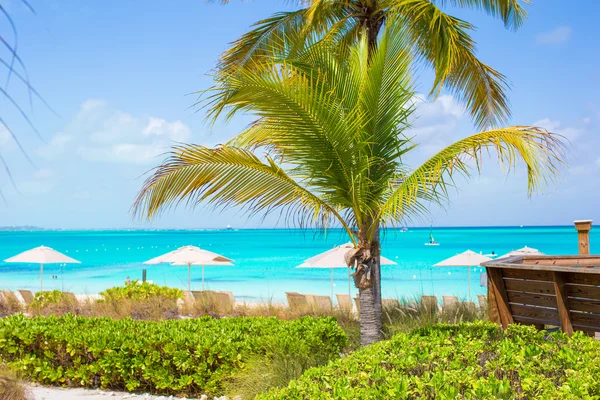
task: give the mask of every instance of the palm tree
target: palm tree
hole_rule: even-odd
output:
[[[306,49],[306,43],[318,39],[327,40],[345,48],[359,40],[361,30],[367,30],[370,50],[375,48],[380,30],[391,21],[405,26],[412,40],[406,43],[408,52],[412,53],[417,64],[432,67],[436,74],[430,94],[435,98],[445,88],[465,105],[480,128],[500,125],[508,120],[510,112],[507,96],[507,83],[504,76],[477,58],[475,44],[470,35],[474,25],[443,12],[438,6],[450,6],[480,10],[503,21],[507,28],[517,30],[525,20],[528,12],[521,5],[529,0],[297,0],[295,2],[304,7],[294,11],[278,13],[267,19],[257,22],[252,30],[236,40],[220,60],[219,70],[227,74],[254,59],[276,56],[277,58],[294,57]],[[221,0],[226,4],[230,0]]]
[[[192,206],[206,203],[220,209],[240,205],[250,213],[269,213],[277,210],[295,222],[325,226],[342,226],[356,247],[348,256],[347,262],[354,270],[354,280],[360,294],[360,316],[361,344],[368,344],[381,339],[380,246],[380,229],[427,212],[428,202],[443,202],[455,176],[471,174],[488,152],[495,151],[501,163],[511,169],[520,160],[527,166],[529,192],[555,176],[563,155],[560,138],[542,129],[526,126],[515,126],[481,132],[465,138],[445,148],[414,170],[403,162],[404,156],[418,145],[405,134],[413,107],[411,81],[411,53],[406,50],[406,42],[412,39],[399,24],[390,24],[380,36],[377,47],[370,50],[367,30],[359,42],[352,45],[348,55],[322,44],[313,46],[299,58],[278,62],[269,58],[252,61],[261,64],[238,69],[230,75],[219,75],[204,101],[212,121],[222,115],[230,117],[240,112],[248,112],[257,116],[254,123],[226,144],[213,148],[192,144],[175,145],[165,162],[156,168],[146,180],[133,206],[134,214],[150,219],[166,209],[184,202]]]

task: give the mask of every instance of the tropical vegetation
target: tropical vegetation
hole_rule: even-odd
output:
[[[68,387],[73,386],[184,395],[218,395],[224,392],[225,384],[244,369],[248,361],[260,358],[267,361],[275,349],[286,349],[292,357],[311,358],[317,366],[339,356],[348,339],[334,319],[308,317],[285,321],[274,318],[227,318],[221,319],[205,318],[157,322],[77,317],[72,315],[28,318],[20,314],[0,319],[0,356],[12,369],[37,382]]]
[[[457,176],[468,176],[478,169],[488,154],[496,153],[498,161],[507,169],[514,168],[518,162],[524,164],[527,172],[527,186],[530,194],[556,175],[563,156],[561,138],[543,129],[529,126],[514,126],[492,129],[474,134],[447,146],[412,170],[404,161],[420,144],[409,132],[411,114],[414,110],[413,65],[415,56],[408,45],[414,38],[401,19],[397,23],[388,17],[385,29],[379,34],[376,48],[370,45],[368,32],[363,30],[362,39],[345,50],[326,41],[316,42],[295,58],[277,59],[267,57],[255,59],[229,73],[224,70],[217,74],[215,86],[206,92],[202,103],[212,121],[220,117],[229,118],[241,112],[251,113],[256,119],[249,127],[224,145],[213,148],[192,144],[175,146],[165,161],[146,180],[134,205],[134,212],[147,218],[153,218],[162,211],[183,202],[189,205],[208,204],[220,209],[238,206],[252,214],[279,211],[293,223],[303,226],[313,223],[322,226],[340,225],[356,247],[348,255],[346,261],[354,270],[354,281],[360,292],[361,343],[369,344],[382,338],[382,313],[380,283],[380,229],[403,222],[412,217],[426,215],[429,203],[443,203]]]
[[[180,289],[157,285],[152,283],[146,282],[141,283],[137,280],[130,281],[123,286],[118,286],[107,289],[99,294],[103,300],[113,300],[130,299],[134,300],[141,299],[146,299],[157,296],[163,297],[175,300],[182,298],[183,293]]]
[[[430,94],[435,98],[445,89],[450,92],[465,105],[479,127],[494,126],[507,121],[510,111],[507,95],[508,87],[506,79],[502,74],[477,58],[476,45],[470,34],[476,28],[473,24],[449,14],[447,10],[471,9],[501,19],[507,29],[518,30],[527,18],[526,4],[527,0],[296,0],[287,3],[296,3],[301,7],[295,11],[281,12],[256,23],[251,30],[236,40],[220,59],[217,70],[227,76],[239,68],[254,68],[261,65],[260,61],[266,58],[283,59],[296,59],[309,49],[314,42],[326,42],[349,55],[351,47],[361,40],[363,33],[367,36],[368,47],[373,51],[377,48],[380,33],[387,25],[400,24],[410,39],[403,43],[405,52],[412,55],[412,62],[415,67],[428,67],[433,69],[435,77]],[[231,0],[221,0],[223,4]]]
[[[369,346],[326,366],[307,370],[300,379],[293,381],[284,389],[275,389],[256,398],[262,400],[280,399],[293,400],[316,399],[482,399],[600,399],[600,342],[577,332],[571,339],[561,332],[547,333],[530,326],[512,325],[505,331],[494,324],[480,322],[459,325],[438,325],[396,335],[393,339]]]

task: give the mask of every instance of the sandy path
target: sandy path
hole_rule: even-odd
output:
[[[115,400],[154,400],[181,399],[167,396],[156,396],[145,394],[135,394],[109,391],[91,390],[76,388],[72,389],[52,388],[40,386],[29,386],[29,389],[35,400],[79,400],[83,399],[98,400],[110,399]],[[208,400],[207,396],[202,396],[201,400]],[[224,396],[222,400],[226,399]]]

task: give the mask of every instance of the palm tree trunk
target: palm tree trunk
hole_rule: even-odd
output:
[[[376,12],[377,8],[377,0],[371,0],[371,2],[361,2],[364,14],[361,21],[361,26],[367,29],[367,34],[369,50],[369,56],[371,56],[375,51],[377,47],[377,38],[383,24],[384,20],[384,16],[380,15]]]
[[[369,345],[382,339],[382,312],[381,289],[380,260],[380,235],[379,228],[370,242],[361,244],[362,248],[369,248],[371,257],[365,262],[370,265],[370,270],[372,285],[367,288],[359,288],[360,304],[360,341],[362,346]]]

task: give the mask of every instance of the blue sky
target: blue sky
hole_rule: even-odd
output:
[[[7,102],[0,100],[0,112],[18,134],[35,165],[29,164],[6,132],[0,129],[0,151],[10,164],[18,192],[6,176],[0,173],[0,186],[9,204],[0,207],[0,225],[34,225],[52,228],[117,228],[122,227],[189,228],[274,226],[278,218],[250,219],[234,211],[216,214],[203,209],[170,211],[151,224],[132,221],[128,210],[142,182],[141,175],[162,160],[158,155],[176,140],[212,145],[226,141],[251,120],[242,116],[227,124],[220,123],[211,128],[204,123],[203,115],[190,108],[195,98],[186,94],[210,86],[208,74],[227,45],[248,29],[252,23],[290,5],[286,2],[269,0],[235,1],[226,6],[195,0],[162,1],[74,0],[30,0],[38,15],[33,15],[17,0],[0,0],[12,15],[19,30],[19,51],[34,85],[60,117],[54,115],[38,101],[34,101],[33,120],[44,141],[40,140]],[[528,199],[524,171],[521,167],[507,176],[492,158],[486,163],[482,175],[467,182],[461,180],[450,204],[443,210],[432,208],[432,220],[435,225],[506,225],[569,224],[576,218],[594,218],[600,221],[600,136],[600,99],[597,72],[600,68],[600,46],[596,16],[600,11],[600,2],[589,0],[570,2],[547,0],[529,6],[529,20],[517,33],[505,30],[501,22],[476,12],[460,10],[452,13],[475,24],[480,58],[508,76],[511,83],[512,124],[538,124],[570,138],[569,168],[564,168],[560,181]],[[435,102],[422,102],[418,108],[413,133],[422,145],[409,160],[413,166],[444,146],[475,131],[467,115],[452,98],[446,94]],[[13,79],[8,89],[22,105],[28,106],[27,91]],[[430,86],[431,73],[421,72],[418,89],[426,94]],[[0,35],[12,39],[7,23],[0,20]],[[6,72],[0,71],[2,83]]]

